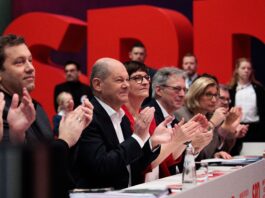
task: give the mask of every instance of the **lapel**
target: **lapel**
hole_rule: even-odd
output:
[[[158,125],[162,122],[164,121],[164,117],[161,109],[158,104],[155,100],[156,99],[152,99],[151,103],[150,103],[151,105],[149,106],[153,106],[155,109],[155,117],[156,125]]]
[[[122,120],[121,125],[122,130],[123,134],[125,140],[129,138],[129,136],[130,138],[133,132],[131,130],[131,125],[129,120],[127,116],[125,115]]]
[[[91,100],[92,105],[93,103],[94,108],[94,112],[93,119],[96,123],[96,124],[101,130],[104,135],[105,138],[106,136],[106,141],[113,145],[118,145],[119,143],[119,141],[116,132],[112,123],[111,119],[105,110],[95,98],[93,97]]]

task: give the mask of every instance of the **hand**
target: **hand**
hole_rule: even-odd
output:
[[[221,126],[221,127],[223,130],[224,134],[222,136],[232,137],[234,138],[237,134],[239,128],[240,122],[242,115],[242,111],[240,107],[232,107],[227,115],[227,116],[224,122]]]
[[[1,91],[0,94],[0,143],[3,137],[3,112],[5,105],[4,95]]]
[[[248,130],[249,125],[243,124],[239,124],[236,129],[236,132],[235,137],[238,138],[243,138],[246,134]]]
[[[29,128],[36,118],[36,112],[30,96],[26,88],[23,88],[21,103],[19,105],[19,98],[18,94],[14,94],[12,98],[12,100],[9,111],[8,112],[7,120],[9,125],[9,129],[10,141],[13,143],[23,143],[25,139],[25,133],[28,128]]]
[[[235,122],[239,120],[237,119],[240,119],[242,114],[241,109],[238,107],[232,107],[228,113],[225,119],[225,120],[224,124],[228,125],[232,125]]]
[[[210,143],[213,137],[213,130],[211,130],[206,132],[202,132],[196,133],[197,134],[193,137],[192,142],[192,144],[195,150],[195,153],[198,153],[205,147]]]
[[[146,141],[147,137],[149,137],[149,130],[151,122],[154,117],[154,113],[155,111],[154,107],[146,107],[140,112],[135,121],[134,128],[134,134],[135,134],[140,137],[143,141]]]
[[[160,144],[169,143],[171,141],[173,132],[172,129],[173,128],[167,128],[167,125],[172,122],[173,118],[170,116],[169,116],[155,128],[155,130],[150,139],[151,139],[152,147],[154,148]]]
[[[61,139],[65,141],[68,145],[70,147],[74,146],[79,139],[81,135],[83,130],[91,123],[93,116],[93,105],[87,100],[89,99],[84,99],[84,100],[83,104],[78,106],[75,110],[70,112],[66,115],[62,117],[59,127],[59,139]]]
[[[208,129],[208,125],[209,126],[207,118],[206,119],[205,115],[199,113],[197,114],[194,116],[193,116],[191,120],[197,122],[201,125],[202,128],[207,129]]]
[[[192,119],[188,121],[188,122],[184,124],[184,120],[182,119],[180,123],[179,121],[179,124],[174,126],[173,131],[173,141],[179,142],[179,143],[183,144],[187,142],[190,142],[197,131],[198,132],[200,129],[200,123],[197,122],[193,120]]]
[[[224,151],[221,151],[214,154],[215,159],[216,158],[231,159],[232,157],[230,154]]]
[[[216,109],[210,120],[212,121],[210,122],[214,124],[214,127],[216,127],[222,123],[225,119],[226,117],[227,111],[224,107],[220,107]]]

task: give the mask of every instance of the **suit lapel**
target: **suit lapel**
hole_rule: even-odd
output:
[[[128,139],[132,134],[130,122],[128,118],[125,116],[127,115],[125,115],[122,120],[121,125],[122,130],[124,138],[124,140]]]
[[[98,125],[101,127],[104,134],[104,137],[107,137],[107,141],[114,145],[120,144],[119,143],[119,142],[116,132],[112,123],[111,119],[105,110],[95,98],[92,98],[91,101],[94,107],[94,118],[97,123],[98,121]]]
[[[164,117],[161,109],[155,100],[153,98],[152,105],[155,109],[155,120],[157,125],[158,125],[162,122],[164,121]]]

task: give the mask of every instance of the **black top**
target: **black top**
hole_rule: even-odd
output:
[[[53,138],[52,130],[48,119],[47,115],[40,104],[37,101],[33,100],[33,102],[36,112],[36,118],[34,122],[32,124],[26,131],[26,136],[25,140],[27,143],[44,142],[51,141]],[[3,120],[4,130],[3,141],[1,142],[9,142],[9,125],[7,122],[7,117],[10,106],[11,105],[12,97],[8,94],[1,90],[4,94],[4,98],[6,102],[5,105],[3,113]]]

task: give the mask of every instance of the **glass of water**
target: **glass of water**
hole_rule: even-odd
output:
[[[200,167],[197,171],[196,169],[197,182],[199,183],[202,183],[208,181],[208,163],[206,162],[200,162]]]

